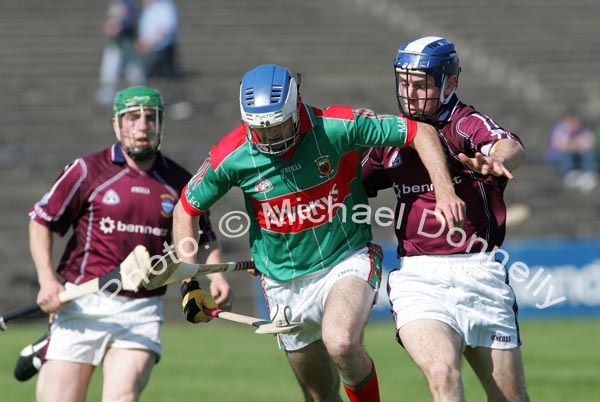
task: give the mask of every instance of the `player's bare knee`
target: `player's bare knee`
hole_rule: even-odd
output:
[[[443,394],[457,386],[457,384],[463,383],[459,369],[451,366],[443,362],[434,362],[424,369],[424,373],[431,388],[436,390]]]
[[[323,342],[333,360],[337,362],[345,360],[356,354],[357,351],[361,346],[359,341],[354,339],[350,334],[345,331],[340,331],[340,333],[327,335],[323,334]]]

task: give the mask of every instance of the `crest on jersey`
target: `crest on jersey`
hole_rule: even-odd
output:
[[[397,150],[396,150],[390,159],[391,163],[390,161],[388,168],[394,168],[400,166],[402,163],[402,158],[399,151]]]
[[[116,205],[120,203],[120,198],[118,194],[115,190],[111,189],[109,189],[104,195],[102,199],[102,203],[108,205]]]
[[[322,156],[315,160],[315,163],[317,167],[319,173],[322,177],[325,176],[329,176],[333,171],[333,170],[330,159],[328,155],[324,155],[326,156]]]
[[[273,185],[268,179],[264,178],[257,182],[257,183],[255,187],[256,192],[265,193],[270,191],[273,189]]]
[[[174,196],[170,194],[161,194],[160,199],[161,197],[161,216],[168,218],[172,217],[173,212],[175,204],[176,204],[176,200]]]

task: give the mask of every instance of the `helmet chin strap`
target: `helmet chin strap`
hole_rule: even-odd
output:
[[[151,147],[139,147],[137,148],[126,148],[127,154],[135,161],[145,161],[150,159],[156,155],[158,151]]]
[[[445,75],[444,76],[442,82],[440,86],[440,95],[439,99],[442,105],[446,105],[450,100],[456,91],[456,84],[450,93],[446,96],[444,96],[444,94],[447,82],[449,77]]]

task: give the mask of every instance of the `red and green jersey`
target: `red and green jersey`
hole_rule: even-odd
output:
[[[390,115],[379,115],[368,109],[355,109],[345,106],[335,106],[322,110],[303,104],[300,111],[299,141],[295,147],[282,156],[262,154],[248,141],[249,135],[248,126],[243,123],[222,139],[218,145],[212,148],[208,157],[182,192],[182,205],[190,215],[200,215],[234,186],[241,188],[250,220],[249,234],[251,250],[258,270],[268,277],[277,280],[287,280],[332,266],[349,252],[366,245],[372,238],[367,198],[360,180],[361,155],[366,146],[394,145],[402,148],[411,142],[416,132],[416,123],[401,117]]]

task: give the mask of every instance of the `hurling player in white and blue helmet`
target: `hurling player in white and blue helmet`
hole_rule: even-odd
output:
[[[348,106],[332,106],[324,110],[305,104],[298,94],[298,82],[286,67],[269,64],[256,67],[244,75],[240,87],[240,106],[242,122],[217,144],[184,190],[174,212],[174,240],[176,245],[185,244],[177,241],[193,234],[194,221],[234,186],[242,190],[250,225],[249,234],[251,252],[272,314],[275,306],[290,306],[292,315],[290,321],[303,323],[303,328],[295,333],[277,335],[280,347],[284,350],[307,402],[340,401],[340,373],[347,396],[352,402],[379,402],[379,390],[375,366],[362,344],[362,336],[381,278],[381,248],[371,242],[371,229],[366,220],[353,216],[353,211],[368,209],[367,198],[359,179],[361,155],[368,145],[415,146],[439,190],[440,210],[452,225],[461,220],[463,203],[454,193],[437,133],[431,126],[399,116],[378,114],[368,109],[353,109]],[[187,249],[177,253],[194,261]]]
[[[524,160],[524,149],[518,136],[502,128],[492,118],[461,102],[456,94],[460,67],[455,45],[444,38],[429,36],[402,44],[394,61],[398,103],[402,114],[416,120],[429,123],[436,127],[446,151],[450,173],[458,196],[466,202],[467,212],[462,228],[449,228],[431,213],[435,207],[436,195],[429,176],[424,172],[421,158],[410,148],[387,147],[371,149],[363,166],[363,182],[369,195],[374,196],[380,188],[393,187],[397,195],[399,215],[395,226],[398,243],[399,269],[389,274],[388,289],[396,324],[398,339],[423,373],[428,382],[433,401],[464,401],[460,364],[462,353],[472,366],[486,391],[489,401],[527,402],[517,319],[516,299],[503,263],[495,260],[494,253],[504,240],[506,225],[506,210],[503,198],[503,192],[512,173]]]

